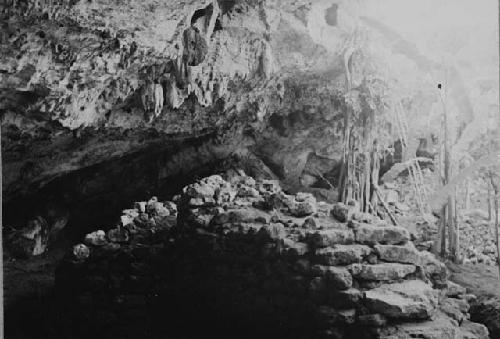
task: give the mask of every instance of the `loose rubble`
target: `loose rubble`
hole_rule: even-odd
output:
[[[261,327],[269,331],[263,336],[309,338],[449,338],[488,339],[488,332],[485,326],[469,322],[469,308],[465,289],[448,281],[446,269],[430,252],[416,250],[407,228],[392,226],[372,218],[357,218],[348,205],[317,203],[311,194],[288,195],[281,190],[277,182],[269,180],[256,181],[241,172],[227,178],[214,174],[186,187],[174,202],[161,202],[154,198],[146,202],[137,202],[132,209],[124,210],[119,226],[107,232],[97,231],[85,236],[85,244],[77,244],[57,272],[58,292],[66,294],[80,317],[96,323],[121,324],[128,330],[132,324],[155,328],[168,325],[154,321],[169,308],[175,308],[181,324],[184,312],[195,312],[193,308],[202,308],[200,322],[248,330],[248,337],[258,334]],[[103,300],[102,295],[114,296]]]
[[[460,251],[462,258],[464,264],[469,263],[475,264],[480,263],[493,266],[496,265],[496,251],[494,223],[470,217],[472,218],[465,218],[464,222],[460,223]]]

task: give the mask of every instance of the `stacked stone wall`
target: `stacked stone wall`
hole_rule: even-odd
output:
[[[405,338],[488,338],[486,327],[469,321],[469,295],[459,286],[446,280],[446,267],[429,252],[417,250],[410,240],[410,234],[405,227],[395,227],[346,205],[318,203],[312,195],[303,193],[288,195],[281,190],[277,182],[268,180],[256,181],[241,172],[224,179],[216,174],[184,188],[182,193],[171,202],[160,203],[154,198],[147,202],[137,202],[133,209],[125,210],[118,227],[106,233],[95,232],[87,236],[83,244],[76,245],[59,269],[57,276],[57,291],[69,311],[65,321],[79,321],[85,325],[75,331],[112,337],[197,337],[210,334],[225,338]]]

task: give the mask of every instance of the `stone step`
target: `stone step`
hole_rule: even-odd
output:
[[[413,244],[410,242],[404,245],[374,245],[375,251],[380,259],[387,262],[404,263],[410,264],[419,265],[420,261],[420,256],[418,251]]]
[[[375,313],[379,313],[393,319],[429,319],[433,314],[436,308],[438,301],[438,292],[429,285],[419,280],[410,280],[402,283],[382,285],[383,286],[365,292],[364,299],[364,303],[369,310]]]
[[[316,254],[315,259],[319,264],[335,266],[340,265],[349,265],[354,263],[358,263],[362,262],[364,258],[370,254],[372,250],[368,246],[362,245],[336,245],[332,247],[323,248],[316,250]]]
[[[346,290],[352,287],[352,277],[348,269],[340,267],[336,267],[319,265],[314,265],[311,269],[312,273],[316,276],[325,277],[327,285],[331,286],[336,289],[341,290]]]
[[[310,231],[306,232],[306,239],[308,243],[317,248],[321,248],[326,247],[333,246],[337,244],[352,244],[354,241],[354,234],[352,230],[348,229],[326,229],[328,230]]]
[[[372,245],[381,244],[388,244],[393,245],[404,244],[410,240],[410,234],[408,230],[402,227],[390,226],[379,226],[364,224],[357,223],[353,223],[352,225],[354,229],[356,242],[364,244]]]
[[[351,274],[357,279],[373,281],[388,281],[402,279],[416,271],[416,266],[412,265],[395,263],[383,263],[379,264],[372,265],[366,264],[352,264],[350,267]]]

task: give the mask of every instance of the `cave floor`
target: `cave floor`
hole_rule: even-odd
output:
[[[8,338],[41,338],[50,337],[47,319],[54,314],[53,305],[53,291],[55,280],[55,270],[57,265],[65,254],[66,250],[62,249],[55,249],[37,257],[25,260],[6,258],[4,260],[4,298],[5,320],[5,333]]]
[[[500,299],[500,283],[498,267],[479,264],[474,264],[458,265],[450,263],[446,263],[451,273],[450,279],[455,282],[465,287],[478,297],[488,297]]]
[[[490,332],[490,338],[500,338],[500,283],[498,267],[494,266],[489,266],[481,264],[473,264],[459,265],[447,263],[448,268],[451,274],[449,279],[467,288],[468,292],[474,294],[477,298],[476,302],[471,303],[471,308],[470,312],[472,321],[479,322],[487,326]]]

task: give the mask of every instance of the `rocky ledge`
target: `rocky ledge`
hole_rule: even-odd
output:
[[[268,180],[257,181],[241,172],[231,171],[222,176],[213,175],[188,186],[171,202],[159,202],[155,197],[146,202],[136,202],[132,208],[123,211],[119,224],[106,232],[100,230],[87,235],[83,243],[75,245],[56,273],[56,289],[65,311],[62,322],[68,326],[61,326],[66,335],[112,337],[196,337],[213,333],[220,337],[329,338],[396,338],[488,339],[488,329],[469,320],[469,301],[475,297],[467,294],[465,289],[447,280],[447,269],[430,252],[417,250],[406,227],[392,226],[377,218],[357,211],[355,206],[317,202],[312,195],[305,193],[290,195],[283,192],[276,181]]]

